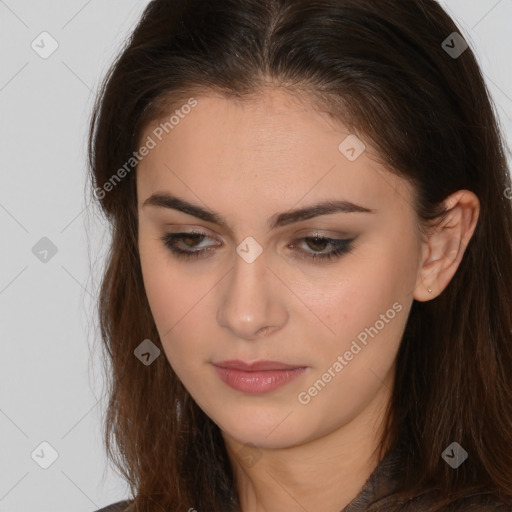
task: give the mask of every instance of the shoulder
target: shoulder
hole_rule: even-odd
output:
[[[508,505],[501,501],[497,495],[493,494],[476,494],[462,499],[456,502],[457,506],[453,508],[454,511],[469,512],[512,512],[512,505]],[[446,512],[450,512],[452,509],[448,507]]]
[[[424,497],[426,499],[419,499],[418,501],[412,500],[411,511],[423,511],[428,512],[432,510],[439,512],[512,512],[512,506],[506,504],[495,495],[490,493],[469,495],[458,499],[445,506],[440,508],[431,505],[436,502],[428,498],[432,496],[427,493]]]
[[[132,500],[126,500],[118,502],[117,502],[106,507],[100,509],[95,512],[132,512],[130,505],[132,504]]]
[[[397,495],[391,495],[378,500],[372,503],[369,508],[364,508],[364,512],[512,512],[512,505],[505,504],[499,497],[494,494],[478,494],[468,495],[452,501],[444,505],[440,504],[440,499],[435,491],[427,491],[419,495],[413,497],[407,498]],[[363,509],[356,508],[354,512],[363,512]]]

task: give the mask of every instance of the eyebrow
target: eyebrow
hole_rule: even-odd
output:
[[[269,218],[268,223],[269,229],[274,229],[319,216],[337,213],[375,213],[376,209],[370,209],[354,203],[344,200],[328,200],[309,206],[276,214]],[[178,210],[182,212],[229,229],[227,222],[218,214],[214,212],[167,193],[154,193],[144,201],[142,207],[149,206]]]

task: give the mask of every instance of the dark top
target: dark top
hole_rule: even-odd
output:
[[[127,510],[129,506],[132,502],[131,500],[124,500],[126,501],[121,501],[110,505],[97,511],[98,512],[125,512],[125,510]]]
[[[339,512],[394,512],[397,508],[396,500],[390,496],[400,488],[403,475],[403,453],[396,449],[385,456],[369,477],[356,497]],[[473,495],[457,502],[457,506],[447,508],[443,512],[512,512],[512,507],[499,502],[493,495]],[[430,512],[429,505],[433,497],[432,492],[427,492],[419,496],[410,498],[407,508],[407,512]],[[132,500],[125,500],[111,505],[95,512],[137,512],[135,508],[131,506]]]

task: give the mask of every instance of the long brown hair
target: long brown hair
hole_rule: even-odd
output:
[[[442,214],[442,201],[456,190],[467,189],[477,194],[481,208],[478,224],[455,275],[441,295],[427,302],[413,302],[397,358],[395,386],[381,446],[403,446],[407,453],[403,494],[439,490],[439,506],[476,493],[493,493],[512,505],[512,208],[507,191],[511,190],[505,148],[496,113],[471,46],[460,55],[450,54],[443,42],[460,30],[435,0],[154,0],[149,3],[135,29],[105,78],[95,104],[89,135],[89,160],[93,192],[111,227],[112,241],[98,304],[101,333],[106,358],[109,400],[104,431],[108,456],[128,481],[138,510],[227,512],[239,508],[232,470],[219,428],[197,406],[162,355],[147,367],[133,353],[145,338],[163,350],[144,290],[137,243],[136,166],[142,131],[150,122],[167,116],[202,92],[215,91],[240,101],[274,85],[305,96],[373,145],[390,171],[413,183],[416,193],[415,209],[422,225]],[[455,440],[469,453],[469,459],[455,471],[440,458],[443,450]]]

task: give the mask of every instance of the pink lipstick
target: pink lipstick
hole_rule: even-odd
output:
[[[274,361],[259,361],[252,363],[248,363],[238,360],[230,360],[213,363],[218,374],[223,381],[232,388],[242,392],[257,394],[268,392],[276,389],[291,381],[305,371],[307,367],[302,367]]]

